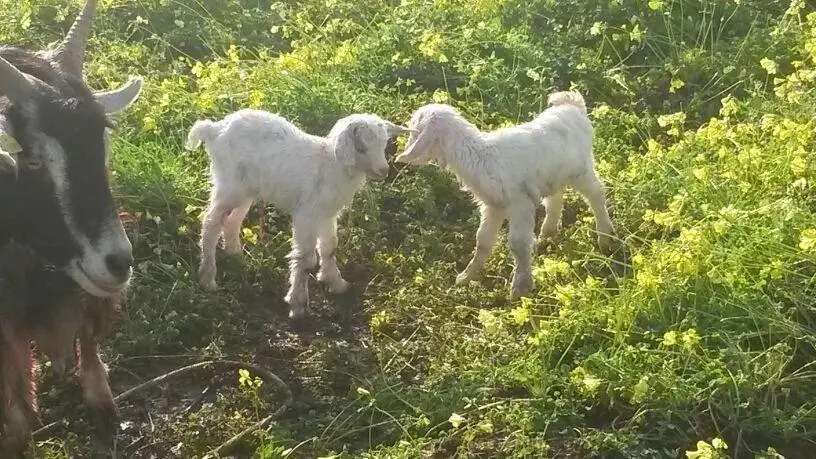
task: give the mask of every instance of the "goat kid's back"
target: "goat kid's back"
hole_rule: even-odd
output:
[[[569,91],[553,93],[548,99],[548,108],[528,124],[547,130],[545,135],[551,136],[552,144],[561,143],[565,145],[582,160],[581,167],[589,166],[594,162],[592,148],[594,129],[591,121],[588,115],[584,99],[580,93]]]
[[[551,94],[548,98],[548,107],[554,107],[567,105],[576,107],[580,109],[585,116],[587,114],[586,105],[584,98],[580,93],[573,91],[562,91]]]
[[[498,153],[494,156],[500,165],[499,172],[505,184],[523,184],[531,194],[543,197],[571,183],[571,177],[583,175],[594,169],[593,140],[593,127],[587,113],[584,101],[580,94],[572,92],[554,93],[549,99],[551,105],[544,111],[531,121],[515,126],[504,128],[483,134],[486,144]],[[534,179],[530,183],[531,172]]]
[[[276,205],[287,211],[291,211],[297,203],[299,196],[307,195],[312,191],[308,189],[314,174],[321,169],[321,163],[331,161],[327,147],[317,152],[313,146],[323,144],[323,140],[305,133],[283,117],[262,110],[244,109],[233,113],[216,122],[209,120],[197,121],[191,129],[185,147],[192,150],[203,144],[210,158],[214,185],[231,195],[229,200],[242,201],[248,199],[260,198]]]

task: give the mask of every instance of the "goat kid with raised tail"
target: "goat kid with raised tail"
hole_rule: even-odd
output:
[[[532,269],[536,209],[542,202],[546,209],[546,216],[539,233],[540,241],[557,234],[563,206],[563,192],[566,186],[572,187],[588,201],[595,216],[599,247],[606,252],[611,251],[613,226],[607,211],[604,187],[595,170],[593,152],[593,127],[587,113],[583,97],[578,92],[559,92],[550,95],[547,109],[532,121],[519,125],[490,132],[482,132],[464,118],[452,106],[441,104],[428,104],[415,111],[408,127],[419,134],[411,133],[405,151],[396,158],[396,162],[423,164],[433,161],[452,170],[479,203],[481,210],[481,222],[477,232],[475,253],[464,271],[457,276],[457,285],[477,279],[494,247],[504,220],[509,219],[509,243],[515,262],[510,298],[516,299],[528,293],[533,286]]]
[[[319,281],[328,285],[330,293],[343,293],[349,286],[338,270],[335,253],[338,243],[336,222],[341,211],[365,182],[366,177],[376,180],[384,180],[391,169],[384,153],[390,138],[409,132],[406,128],[396,125],[371,114],[354,114],[339,120],[325,138],[308,134],[278,115],[259,110],[245,109],[229,115],[219,122],[205,120],[197,121],[188,134],[186,149],[196,149],[203,143],[211,162],[212,189],[209,206],[204,217],[201,238],[202,257],[198,273],[200,284],[207,290],[216,290],[216,247],[222,235],[225,252],[233,254],[241,252],[240,228],[253,200],[261,200],[272,204],[292,217],[293,245],[290,255],[290,286],[285,299],[291,308],[290,317],[296,320],[305,317],[308,311],[308,271],[313,270],[317,263],[316,250],[320,260]]]
[[[0,451],[3,457],[17,457],[26,449],[37,410],[36,387],[31,341],[50,358],[56,374],[66,369],[66,359],[78,352],[78,375],[84,399],[96,427],[96,446],[105,450],[112,448],[118,423],[107,374],[99,355],[99,342],[132,278],[132,247],[119,218],[108,180],[106,131],[111,125],[110,117],[124,110],[139,97],[143,80],[135,77],[117,90],[95,93],[86,85],[82,73],[86,46],[97,1],[88,0],[62,42],[52,51],[34,51],[0,45],[0,239],[0,388],[2,392]]]

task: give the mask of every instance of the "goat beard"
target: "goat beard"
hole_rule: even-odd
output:
[[[0,316],[10,318],[13,323],[22,324],[39,350],[50,363],[55,376],[62,377],[66,374],[68,359],[77,360],[76,338],[83,327],[91,327],[90,334],[101,335],[108,331],[118,306],[118,298],[99,298],[89,295],[63,271],[53,269],[32,249],[13,242],[0,249],[0,298],[17,298],[21,301],[0,303]]]

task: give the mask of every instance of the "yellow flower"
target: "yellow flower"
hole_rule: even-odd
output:
[[[766,57],[760,60],[760,64],[765,70],[769,75],[775,75],[778,71],[778,67],[776,62]]]
[[[485,329],[486,333],[492,334],[497,333],[501,328],[501,323],[500,319],[491,312],[484,309],[480,309],[478,315],[478,319]]]
[[[701,338],[695,329],[690,329],[682,334],[681,339],[683,343],[683,347],[690,350],[698,344]]]
[[[633,393],[631,399],[632,403],[637,403],[643,399],[647,394],[649,389],[648,376],[642,376],[638,382],[633,388]]]
[[[521,306],[514,309],[510,312],[511,316],[516,324],[520,325],[524,324],[530,320],[530,313],[529,309],[525,306]]]
[[[813,251],[816,246],[816,229],[810,228],[802,231],[800,238],[799,248],[805,251]]]

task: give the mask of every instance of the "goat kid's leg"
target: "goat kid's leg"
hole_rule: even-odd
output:
[[[30,437],[32,424],[36,416],[37,407],[36,398],[36,381],[34,377],[34,362],[28,338],[15,327],[13,321],[1,318],[0,331],[2,338],[0,345],[0,361],[2,365],[0,372],[2,376],[2,401],[3,405],[0,409],[0,419],[2,423],[3,437],[0,441],[0,448],[3,452],[4,457],[21,457],[27,448]]]
[[[218,241],[229,215],[233,211],[234,207],[221,204],[217,198],[214,198],[207,210],[203,221],[201,239],[201,260],[198,272],[199,282],[202,287],[208,291],[214,291],[218,288],[215,279],[217,273],[216,262],[216,248]]]
[[[79,350],[78,355],[79,362],[78,366],[79,380],[85,404],[89,411],[93,425],[96,431],[95,444],[95,449],[109,451],[113,448],[117,430],[118,415],[109,383],[107,371],[99,355],[99,345],[93,329],[86,325],[80,334],[78,346]]]
[[[604,186],[596,174],[591,173],[572,185],[584,198],[589,204],[593,212],[596,222],[596,230],[600,249],[605,253],[610,253],[613,247],[612,235],[614,234],[614,227],[607,210]]]
[[[563,192],[557,192],[548,196],[543,200],[546,211],[546,216],[540,228],[538,239],[539,246],[547,240],[556,236],[563,211]]]
[[[242,223],[252,204],[252,201],[248,201],[232,210],[226,219],[223,229],[224,251],[228,254],[238,254],[242,252],[242,246],[240,236]]]
[[[308,312],[309,297],[308,292],[308,273],[316,267],[317,263],[316,247],[317,243],[317,230],[314,219],[293,216],[293,246],[290,255],[290,286],[285,300],[290,306],[290,319],[297,320],[304,318]]]
[[[338,245],[337,229],[336,218],[332,218],[321,226],[318,235],[318,252],[320,259],[320,269],[317,277],[319,281],[327,285],[330,293],[337,294],[345,292],[349,288],[349,283],[343,279],[337,265],[336,252]]]
[[[472,258],[464,270],[457,276],[456,281],[457,285],[465,283],[478,278],[486,262],[493,250],[498,238],[498,234],[505,219],[506,215],[504,210],[482,204],[481,207],[481,221],[476,236],[476,247]]]
[[[514,300],[526,295],[531,289],[533,285],[532,270],[532,258],[534,241],[535,219],[535,211],[536,205],[532,202],[527,203],[517,203],[511,208],[509,218],[509,244],[515,263],[511,291],[511,299]]]

